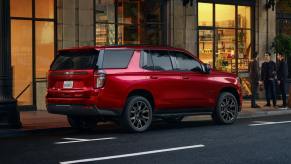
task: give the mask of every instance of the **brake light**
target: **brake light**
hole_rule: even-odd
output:
[[[104,86],[105,82],[106,76],[105,72],[101,71],[96,71],[94,74],[94,88],[102,88]]]

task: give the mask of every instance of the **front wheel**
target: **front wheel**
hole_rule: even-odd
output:
[[[224,92],[220,94],[216,107],[216,110],[213,112],[212,117],[215,122],[221,124],[233,124],[236,120],[238,116],[238,111],[239,107],[238,102],[235,96],[231,93],[227,92]]]
[[[131,96],[133,97],[129,97],[125,108],[122,117],[122,123],[125,128],[133,132],[141,132],[145,131],[150,127],[152,120],[152,106],[149,101],[145,98],[141,96]]]

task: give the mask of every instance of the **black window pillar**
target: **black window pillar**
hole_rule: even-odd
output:
[[[0,0],[0,128],[20,128],[21,124],[18,110],[17,109],[17,102],[12,96],[12,83],[11,58],[10,27],[10,1],[8,0]]]

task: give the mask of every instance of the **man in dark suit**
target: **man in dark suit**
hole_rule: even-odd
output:
[[[259,79],[259,64],[257,58],[257,53],[256,51],[253,55],[253,60],[250,62],[249,67],[249,77],[251,85],[251,90],[252,94],[251,99],[251,107],[254,108],[259,108],[261,107],[256,104],[256,99],[258,87]]]
[[[268,52],[266,52],[265,55],[265,61],[262,65],[261,72],[261,81],[264,83],[265,93],[267,103],[268,104],[264,105],[270,107],[271,106],[270,101],[271,98],[273,101],[273,106],[276,107],[276,64],[275,62],[271,60],[271,54]]]
[[[288,67],[287,63],[284,59],[284,55],[281,53],[277,53],[277,61],[278,59],[277,66],[277,76],[280,93],[282,94],[283,105],[279,107],[286,108],[287,106],[287,98],[286,94],[288,86],[287,77],[288,79]]]

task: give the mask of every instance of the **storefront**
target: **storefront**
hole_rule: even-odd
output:
[[[249,85],[247,81],[248,71],[248,65],[254,51],[262,53],[267,49],[275,33],[275,23],[270,23],[266,32],[266,21],[264,3],[258,0],[194,0],[192,4],[185,5],[182,0],[57,0],[10,0],[11,44],[12,87],[13,97],[17,99],[18,105],[23,108],[39,110],[45,109],[46,79],[47,71],[58,49],[83,46],[106,45],[148,44],[155,45],[167,45],[186,49],[197,56],[204,62],[219,70],[235,73],[242,77],[245,95],[249,94]],[[268,15],[269,23],[275,18],[271,11]]]
[[[197,7],[198,12],[197,16],[198,22],[198,40],[197,53],[199,58],[204,62],[210,64],[214,68],[218,70],[229,72],[237,74],[242,78],[244,93],[246,95],[250,94],[250,85],[247,78],[248,76],[248,67],[252,54],[255,49],[254,45],[255,41],[254,32],[254,25],[255,2],[239,2],[229,3],[229,1],[208,1],[198,1]]]

